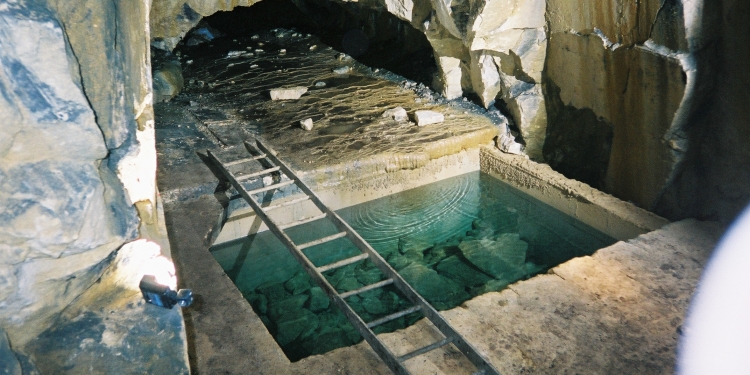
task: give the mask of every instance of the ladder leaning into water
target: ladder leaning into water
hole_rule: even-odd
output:
[[[295,175],[293,171],[260,141],[256,139],[256,146],[249,142],[244,142],[248,157],[231,161],[220,160],[216,153],[208,151],[209,156],[231,184],[248,203],[267,226],[289,250],[315,282],[344,314],[356,329],[391,370],[398,375],[409,374],[402,362],[452,343],[479,369],[473,374],[500,374],[472,345],[465,341],[437,311],[402,278],[378,253],[337,214],[323,203],[311,189]],[[434,343],[397,357],[374,333],[372,328],[418,311],[422,313],[442,334],[445,338]],[[346,302],[345,298],[388,285],[392,285],[404,295],[414,306],[369,322],[364,322],[360,317]],[[361,261],[368,259],[388,278],[382,281],[340,294],[324,277],[323,272],[331,270]],[[344,237],[348,238],[361,252],[359,255],[318,267],[313,264],[301,250],[322,244]],[[340,232],[336,234],[305,243],[295,244],[284,230],[325,218],[329,219]],[[269,216],[268,212],[274,209],[304,202],[310,200],[322,214],[286,224],[279,224]],[[296,185],[305,196],[262,208],[259,201],[253,198],[254,194],[269,192],[288,185]],[[252,190],[248,190],[239,182],[274,173],[280,173],[290,180],[273,183],[267,186]],[[236,177],[228,167],[254,161],[266,160],[266,165],[275,165],[261,171]]]

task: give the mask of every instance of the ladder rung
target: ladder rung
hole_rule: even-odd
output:
[[[444,338],[443,340],[436,342],[432,344],[415,350],[399,357],[396,359],[400,362],[404,362],[410,359],[441,347],[453,341],[449,338]]]
[[[285,181],[275,184],[269,185],[264,187],[249,191],[246,192],[250,195],[251,195],[259,193],[289,185],[294,184],[294,180],[287,180],[289,181]]]
[[[472,375],[498,375],[498,372],[477,349],[463,339],[459,333],[416,291],[355,231],[322,201],[313,190],[297,177],[295,172],[277,156],[276,152],[264,145],[260,140],[256,140],[257,147],[246,141],[245,145],[249,153],[264,154],[246,159],[238,160],[225,164],[212,152],[208,150],[209,157],[217,164],[224,176],[251,206],[258,216],[289,250],[315,281],[326,293],[378,355],[395,374],[409,374],[402,362],[451,342],[479,371]],[[356,256],[319,267],[313,264],[283,229],[318,220],[324,218],[330,220],[362,253]],[[419,311],[446,338],[440,341],[398,357],[393,354],[371,329],[386,323]],[[227,167],[255,159],[265,159],[274,166],[278,166],[279,173],[292,180],[282,183],[255,190],[252,194],[272,189],[294,183],[301,193],[278,201],[283,203],[268,202],[268,206],[264,208],[252,197]],[[365,323],[342,297],[348,297],[389,284],[399,290],[413,305],[406,309]],[[387,279],[349,292],[339,293],[326,279],[321,273],[358,262],[368,259],[384,274]],[[281,226],[265,212],[290,205],[309,200],[321,211],[322,215],[301,220]],[[331,240],[332,236],[300,245],[308,247]]]
[[[296,198],[288,201],[265,207],[262,207],[263,211],[267,212],[275,209],[284,207],[305,201],[310,199],[309,195],[304,197]]]
[[[324,212],[323,214],[303,219],[293,222],[281,225],[278,225],[278,228],[283,230],[286,229],[311,222],[325,218],[327,216]]]
[[[339,268],[360,261],[369,257],[368,253],[362,253],[362,254],[333,263],[326,265],[327,266],[318,267],[317,270],[321,273],[337,268]]]
[[[377,283],[371,284],[358,289],[343,293],[339,294],[341,298],[346,298],[353,295],[359,294],[364,292],[382,287],[393,283],[393,278],[388,279],[384,280]]]
[[[224,164],[225,167],[236,165],[247,162],[264,158],[266,157],[266,154],[262,154],[260,155],[248,158],[241,159],[230,162]]]
[[[372,328],[385,323],[391,321],[420,310],[420,306],[416,305],[406,309],[393,314],[388,315],[382,318],[375,320],[366,324],[368,328]]]
[[[318,245],[331,241],[341,238],[346,236],[348,234],[345,232],[341,232],[336,234],[329,236],[321,238],[320,239],[297,245],[297,247],[301,250]]]
[[[252,178],[271,173],[279,170],[281,168],[277,166],[275,167],[269,168],[261,171],[249,174],[236,177],[236,181],[243,181]]]

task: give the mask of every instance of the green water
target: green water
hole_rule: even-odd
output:
[[[592,254],[596,250],[614,243],[614,239],[554,209],[490,176],[476,172],[452,178],[344,209],[337,212],[366,240],[424,297],[438,310],[450,309],[473,297],[487,292],[500,290],[515,281],[527,278],[574,257]],[[269,231],[257,235],[212,247],[211,252],[253,307],[291,361],[362,341],[360,336],[309,277],[281,243]],[[346,301],[367,322],[411,306],[395,290],[385,287],[350,297]],[[356,289],[386,278],[368,260],[325,273],[328,281],[340,292]],[[345,238],[304,250],[310,261],[319,266],[359,254],[358,250]],[[303,243],[338,232],[330,222],[323,220],[287,230],[294,243]],[[421,315],[413,314],[376,328],[377,333],[393,331],[414,323]]]

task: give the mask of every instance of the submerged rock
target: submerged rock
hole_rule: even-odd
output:
[[[309,296],[305,294],[293,296],[280,300],[269,300],[268,315],[271,320],[277,323],[281,321],[295,319],[297,315],[309,298]]]
[[[408,260],[411,262],[417,261],[421,262],[424,257],[424,251],[434,245],[432,243],[419,240],[410,239],[402,237],[403,238],[399,238],[398,247],[399,252]]]
[[[256,288],[256,292],[263,295],[270,301],[281,300],[286,298],[290,296],[290,295],[286,290],[283,283],[266,283]]]
[[[412,262],[408,258],[398,253],[394,253],[388,254],[387,261],[391,267],[398,271],[408,266]]]
[[[496,204],[491,206],[483,208],[479,215],[479,219],[486,225],[492,228],[496,234],[507,233],[518,233],[518,225],[519,217],[517,210],[502,204]]]
[[[305,292],[311,288],[311,284],[309,275],[304,272],[300,272],[295,274],[292,278],[284,283],[284,286],[287,291],[293,295],[301,294],[301,293]]]
[[[319,327],[319,319],[315,314],[308,310],[303,308],[300,308],[282,317],[276,324],[277,328],[276,339],[280,346],[284,346],[290,343],[299,337],[308,337]]]
[[[246,297],[248,301],[258,314],[267,314],[268,299],[263,295],[253,293]]]
[[[357,280],[364,285],[369,285],[381,281],[383,277],[383,273],[375,267],[366,269],[358,269],[356,275]]]
[[[408,116],[406,111],[404,108],[400,107],[395,107],[397,108],[390,109],[383,112],[382,117],[386,118],[390,118],[394,120],[395,121],[399,122],[408,120]]]
[[[459,253],[460,251],[457,245],[460,242],[445,242],[443,243],[437,244],[433,247],[425,251],[424,256],[424,261],[427,266],[431,266],[438,263],[444,259],[452,255]]]
[[[399,272],[404,279],[420,294],[427,300],[437,309],[442,310],[454,307],[466,300],[471,298],[461,285],[452,280],[440,275],[435,271],[419,263],[412,263]]]
[[[462,261],[459,256],[453,255],[441,261],[436,268],[439,274],[449,278],[467,287],[474,287],[482,285],[492,280],[491,278],[476,270]]]
[[[420,110],[415,112],[415,119],[418,126],[423,126],[438,123],[444,122],[444,115],[440,113],[433,111],[424,110]]]
[[[526,252],[528,248],[528,244],[524,241],[520,240],[518,234],[503,234],[493,241],[489,239],[474,240],[462,242],[459,246],[465,258],[475,266],[494,278],[509,281],[514,281],[526,274],[525,265]]]
[[[336,289],[340,292],[344,292],[354,290],[362,287],[365,286],[361,283],[355,278],[344,278],[336,284]]]
[[[316,286],[309,289],[309,293],[310,297],[309,302],[309,309],[314,312],[318,312],[324,310],[328,308],[330,304],[330,300],[323,290],[319,287]]]
[[[486,293],[499,291],[504,289],[511,284],[511,281],[493,279],[485,284],[472,289],[470,295],[475,296],[481,295]]]
[[[364,298],[361,302],[362,308],[368,313],[374,315],[381,315],[388,312],[387,306],[381,301],[377,298]]]
[[[433,246],[433,243],[419,239],[415,239],[404,237],[400,237],[398,241],[398,249],[401,254],[405,254],[408,252],[423,252]]]
[[[475,219],[472,223],[472,229],[465,234],[469,237],[480,239],[489,238],[495,234],[495,230],[492,224],[488,222],[481,219]]]
[[[295,100],[300,98],[304,94],[308,91],[307,87],[298,86],[296,87],[270,89],[270,95],[272,100]]]

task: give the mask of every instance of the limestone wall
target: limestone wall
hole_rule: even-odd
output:
[[[545,70],[545,82],[549,107],[550,138],[545,146],[545,159],[555,168],[565,171],[568,176],[583,180],[623,199],[651,210],[671,180],[676,166],[683,157],[686,150],[683,119],[677,115],[684,99],[692,94],[690,86],[694,75],[691,56],[688,50],[682,2],[675,0],[624,1],[620,0],[596,1],[592,0],[549,0],[548,4],[549,44]],[[576,139],[564,139],[574,133]]]
[[[14,346],[18,348],[47,328],[63,309],[94,283],[111,262],[115,251],[123,244],[138,237],[139,216],[150,221],[155,201],[155,155],[151,98],[148,25],[149,2],[102,2],[95,0],[57,1],[4,1],[0,5],[0,109],[3,123],[0,127],[0,326],[5,328]]]
[[[673,181],[665,190],[654,209],[663,215],[674,218],[699,217],[717,219],[727,222],[733,220],[750,201],[750,112],[747,107],[750,103],[750,68],[750,2],[739,0],[721,0],[711,2],[685,1],[687,33],[689,45],[695,60],[695,72],[694,94],[681,111],[686,120],[685,132],[688,146],[685,158],[676,170]]]
[[[749,95],[741,82],[748,83],[747,66],[750,56],[746,47],[750,26],[750,5],[741,1],[705,2],[694,0],[624,1],[549,0],[547,12],[549,31],[547,58],[544,72],[549,124],[544,152],[545,161],[570,177],[580,179],[618,197],[673,219],[697,217],[730,221],[750,199],[750,167],[746,142],[750,137],[749,116],[746,109]]]

